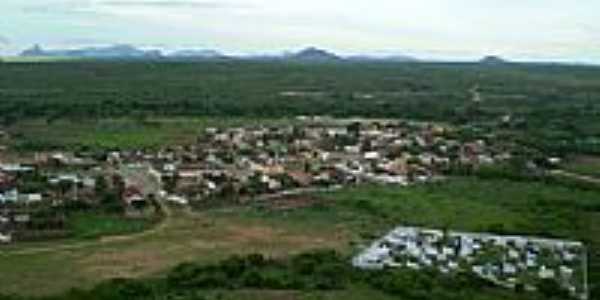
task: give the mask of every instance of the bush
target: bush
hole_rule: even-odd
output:
[[[537,285],[537,287],[540,293],[549,299],[569,299],[571,298],[568,292],[564,289],[560,287],[556,281],[552,280],[545,279],[540,281]]]
[[[93,289],[90,293],[93,299],[129,300],[134,299],[149,299],[153,298],[157,291],[155,291],[150,281],[143,281],[127,279],[115,279],[99,285]],[[74,292],[75,296],[80,293]]]

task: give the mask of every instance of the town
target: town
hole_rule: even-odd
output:
[[[526,290],[535,290],[540,280],[553,280],[576,297],[583,300],[588,299],[587,276],[587,256],[585,246],[580,242],[544,239],[522,236],[505,236],[477,233],[467,233],[421,228],[397,227],[354,258],[353,263],[356,267],[368,269],[382,269],[388,267],[395,267],[416,269],[433,268],[443,273],[466,271],[508,288]]]
[[[197,208],[213,203],[248,204],[260,199],[268,201],[291,195],[332,190],[351,185],[366,184],[407,186],[418,184],[428,184],[444,180],[456,170],[470,169],[505,162],[513,156],[510,142],[496,140],[492,133],[473,138],[450,126],[429,122],[299,117],[288,126],[264,126],[203,129],[193,144],[167,146],[157,150],[112,150],[99,153],[38,152],[27,160],[3,161],[0,167],[0,243],[6,244],[69,237],[66,211],[81,208],[108,211],[133,219],[159,215],[165,206],[181,206]],[[586,300],[584,277],[585,251],[581,242],[549,241],[524,237],[504,237],[481,234],[469,234],[410,228],[398,228],[355,258],[354,265],[361,268],[407,267],[413,269],[436,268],[443,274],[466,269],[501,286],[534,290],[538,279],[555,280],[573,295]],[[547,158],[552,164],[557,159]]]
[[[464,139],[453,127],[432,123],[380,120],[345,120],[317,117],[299,117],[293,125],[277,127],[206,128],[195,144],[166,146],[158,150],[129,150],[97,152],[39,152],[31,157],[2,161],[0,167],[0,195],[1,215],[0,240],[5,243],[60,234],[65,217],[58,208],[84,206],[94,207],[108,203],[117,208],[121,205],[127,217],[140,217],[158,209],[157,202],[191,206],[212,201],[233,201],[244,203],[256,197],[322,189],[331,189],[352,184],[367,183],[406,185],[442,180],[445,173],[454,168],[492,164],[511,158],[511,149],[505,144],[495,142],[492,136],[487,139]]]

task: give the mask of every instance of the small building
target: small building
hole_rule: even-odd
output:
[[[146,204],[146,200],[143,194],[139,188],[135,186],[130,186],[126,187],[123,193],[122,198],[127,205],[137,207],[142,206]]]

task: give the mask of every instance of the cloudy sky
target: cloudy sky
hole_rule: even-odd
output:
[[[172,49],[188,47],[197,48],[214,48],[231,53],[255,53],[292,50],[308,46],[316,46],[343,53],[407,53],[423,57],[468,59],[488,54],[496,54],[515,59],[546,59],[588,62],[600,62],[600,0],[320,0],[47,0],[0,0],[0,54],[14,53],[35,43],[51,48],[127,43],[139,46]]]

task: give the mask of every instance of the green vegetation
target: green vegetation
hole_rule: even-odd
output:
[[[153,120],[159,118],[279,118],[301,115],[320,115],[404,118],[446,121],[496,127],[501,126],[523,142],[555,153],[599,153],[600,127],[597,121],[600,109],[597,99],[600,94],[600,69],[591,67],[535,65],[511,65],[492,67],[473,64],[310,64],[239,62],[174,63],[170,62],[73,62],[46,63],[3,63],[0,67],[0,119],[9,130],[18,133],[17,141],[21,149],[60,146],[62,139],[46,139],[35,130],[37,126],[47,126],[50,131],[64,126],[58,133],[69,133],[73,140],[69,144],[80,143],[90,146],[143,146],[155,144],[159,140],[173,141],[172,136],[184,135],[188,128],[185,124],[180,133],[174,133],[172,126],[157,127]],[[475,86],[479,87],[483,101],[474,104],[470,90]],[[31,118],[38,119],[41,125],[27,127]],[[111,128],[114,118],[125,118],[129,124],[118,122]],[[500,120],[506,114],[513,118],[502,124]],[[109,120],[96,126],[90,121]],[[51,124],[71,119],[70,124]]]
[[[388,230],[395,224],[413,225],[469,231],[484,231],[502,234],[523,234],[586,240],[592,239],[586,214],[590,220],[600,215],[598,191],[589,191],[538,182],[520,182],[505,180],[483,180],[472,178],[457,178],[449,182],[410,187],[411,188],[376,186],[357,187],[319,196],[325,200],[315,207],[288,212],[252,210],[246,213],[250,216],[263,217],[267,216],[271,219],[292,219],[296,221],[329,222],[351,224],[354,229],[375,232],[379,230]]]
[[[69,236],[75,239],[92,239],[110,235],[119,235],[138,232],[141,232],[149,227],[152,222],[146,219],[126,219],[121,216],[87,213],[77,213],[71,215],[67,220],[67,229],[73,233]]]
[[[117,279],[99,285],[90,291],[72,290],[65,295],[48,299],[109,299],[113,300],[128,299],[210,299],[204,296],[215,290],[265,289],[275,291],[317,291],[322,293],[347,289],[364,290],[379,290],[382,294],[397,297],[401,299],[426,299],[439,300],[462,299],[501,299],[508,296],[515,300],[526,299],[564,299],[564,293],[537,295],[517,295],[493,288],[486,282],[461,273],[452,282],[432,271],[421,272],[402,270],[391,270],[384,272],[361,271],[350,267],[347,258],[330,251],[317,251],[298,255],[286,260],[272,260],[258,254],[243,257],[235,256],[214,265],[201,265],[190,263],[180,265],[169,272],[166,277],[160,279],[140,280],[131,280]],[[541,291],[557,291],[552,286]]]
[[[258,218],[268,218],[273,225],[279,222],[309,223],[320,224],[324,227],[343,223],[345,228],[358,234],[354,242],[364,242],[379,236],[397,225],[409,225],[478,232],[489,232],[501,234],[519,234],[585,241],[589,248],[590,258],[590,283],[600,282],[600,212],[599,189],[581,189],[578,185],[567,184],[563,186],[555,182],[547,183],[540,181],[529,182],[499,179],[457,178],[445,183],[417,186],[409,188],[374,186],[352,188],[329,194],[319,195],[325,200],[319,205],[311,208],[287,212],[246,209],[246,216]]]

